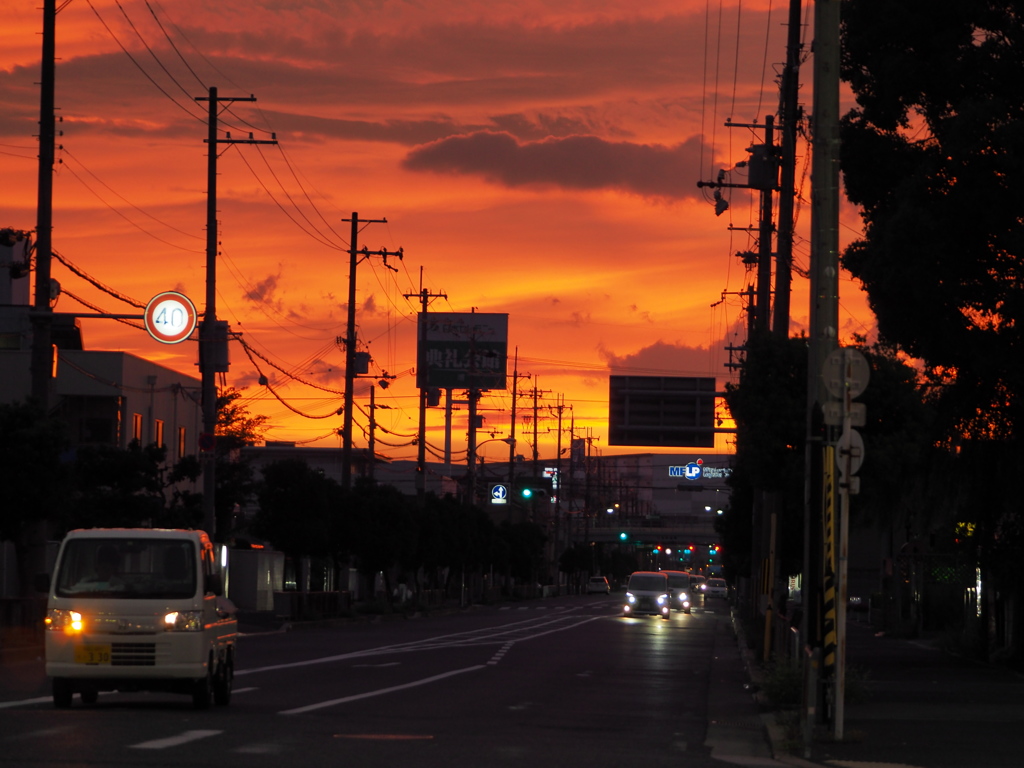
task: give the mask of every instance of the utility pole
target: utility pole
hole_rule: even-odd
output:
[[[770,179],[766,180],[758,187],[761,192],[761,210],[759,222],[757,297],[757,306],[755,314],[755,325],[759,333],[767,334],[770,329],[771,307],[772,243],[773,223],[772,219],[773,199],[773,191],[776,187],[776,174],[772,173]],[[763,164],[773,172],[776,167],[774,155],[774,117],[769,115],[765,117],[764,131]],[[750,164],[752,177],[755,169],[753,157]],[[755,185],[751,179],[751,187]]]
[[[425,495],[426,485],[425,465],[426,447],[426,412],[428,405],[428,387],[420,387],[419,396],[419,417],[417,451],[417,473],[415,485],[419,502],[422,506]],[[420,292],[416,294],[403,294],[406,299],[419,297],[421,301],[421,313],[418,325],[418,341],[417,360],[422,374],[426,375],[425,354],[426,317],[431,299],[442,298],[447,299],[447,295],[443,293],[431,293],[422,286],[423,268],[420,267]]]
[[[828,355],[838,347],[839,238],[839,118],[840,0],[816,0],[814,19],[813,117],[811,188],[810,323],[807,380],[807,419],[805,509],[805,552],[804,577],[811,582],[803,593],[804,608],[803,635],[806,645],[821,642],[821,657],[825,675],[837,668],[836,652],[845,642],[845,636],[837,635],[834,601],[831,607],[823,594],[819,564],[825,556],[818,547],[821,543],[826,509],[835,509],[835,487],[825,481],[825,462],[834,443],[833,437],[822,428],[821,406],[827,399],[823,370]],[[843,740],[843,721],[841,708],[833,720],[835,740]]]
[[[790,0],[788,25],[787,58],[781,81],[780,118],[782,135],[780,156],[781,166],[776,255],[775,300],[773,323],[774,334],[780,338],[788,338],[789,328],[793,234],[795,197],[796,145],[797,129],[800,118],[798,103],[799,73],[800,63],[801,0]]]
[[[563,482],[562,471],[562,447],[563,413],[565,408],[564,395],[559,395],[558,403],[555,407],[557,414],[557,427],[555,480],[556,486],[554,491],[555,495],[554,516],[554,536],[553,561],[557,567],[560,546],[561,506],[562,486]]]
[[[752,305],[749,332],[769,332],[771,316],[772,235],[774,228],[772,217],[772,193],[778,189],[778,167],[774,144],[774,116],[767,115],[763,125],[727,122],[725,127],[734,128],[763,129],[765,143],[753,145],[746,150],[751,153],[750,161],[738,164],[748,166],[748,181],[744,184],[725,182],[725,169],[720,170],[715,181],[697,181],[697,187],[715,189],[716,215],[728,210],[728,203],[720,194],[721,188],[742,188],[761,191],[761,201],[758,231],[758,238],[756,303]]]
[[[45,414],[49,413],[53,368],[51,288],[53,182],[53,169],[55,154],[55,54],[56,0],[44,0],[41,71],[37,204],[35,285],[33,311],[31,315],[33,328],[30,370],[33,396]]]
[[[511,408],[508,475],[508,486],[511,493],[515,487],[515,466],[518,386],[520,376],[518,370],[518,347],[516,347],[514,357]],[[511,522],[512,505],[509,505],[509,518]],[[526,373],[522,378],[531,378],[530,374]]]
[[[386,262],[390,255],[403,259],[403,248],[391,252],[385,249],[370,251],[364,247],[360,252],[357,243],[360,224],[387,223],[386,217],[378,220],[360,219],[357,212],[352,212],[352,218],[341,220],[351,223],[350,250],[349,248],[350,263],[348,295],[346,346],[346,359],[343,428],[342,487],[347,490],[351,488],[352,460],[352,428],[353,416],[356,349],[355,312],[356,290],[356,269],[359,262],[372,256],[381,256],[385,266],[397,271]]]
[[[204,527],[211,539],[215,538],[216,530],[215,497],[215,435],[217,420],[217,404],[216,373],[228,371],[226,323],[219,324],[216,314],[216,270],[218,233],[217,218],[217,172],[218,144],[277,144],[276,137],[269,140],[255,140],[251,133],[247,139],[232,139],[229,133],[223,138],[218,138],[218,108],[221,103],[256,102],[255,97],[220,97],[216,87],[211,87],[206,97],[195,97],[196,102],[209,101],[208,126],[207,201],[206,224],[206,304],[202,322],[199,329],[199,364],[201,375],[203,430],[200,441],[203,478],[203,501]]]
[[[470,388],[468,392],[468,423],[467,446],[467,487],[466,494],[468,507],[476,504],[476,484],[477,472],[476,468],[477,458],[477,436],[478,420],[477,403],[482,394],[480,389]],[[471,360],[475,358],[471,354]]]

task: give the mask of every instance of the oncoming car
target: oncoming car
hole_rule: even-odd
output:
[[[659,615],[666,620],[670,618],[671,606],[668,578],[664,572],[639,571],[633,573],[629,578],[626,589],[626,598],[623,608],[623,616],[644,615]]]
[[[689,593],[690,585],[689,574],[679,571],[668,570],[663,572],[668,578],[672,610],[682,611],[685,613],[691,613],[691,601]]]
[[[45,638],[45,671],[52,680],[53,702],[58,709],[71,706],[73,694],[78,693],[84,704],[94,704],[101,691],[156,691],[188,694],[197,709],[230,703],[238,628],[233,605],[223,596],[223,568],[206,533],[192,530],[136,529],[91,529],[70,531],[60,547],[53,578],[49,580]]]
[[[610,594],[611,591],[609,583],[606,577],[600,576],[594,576],[589,579],[587,586],[587,594],[597,593]]]
[[[706,590],[707,585],[704,576],[690,573],[691,591],[691,596],[704,598]]]
[[[717,597],[726,598],[728,595],[728,588],[725,579],[716,577],[712,577],[707,580],[705,594],[709,597]]]

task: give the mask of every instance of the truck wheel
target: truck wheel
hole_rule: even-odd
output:
[[[211,675],[209,671],[206,676],[194,681],[192,692],[193,707],[200,710],[209,708],[211,701],[212,687]]]
[[[62,678],[53,678],[52,689],[53,700],[55,708],[64,709],[72,707],[72,697],[73,693],[69,681]]]
[[[233,686],[233,660],[230,653],[220,666],[219,673],[216,678],[213,685],[213,691],[214,703],[219,706],[225,706],[230,703]]]

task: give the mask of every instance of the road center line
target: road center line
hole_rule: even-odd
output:
[[[373,697],[428,684],[453,676],[465,673],[484,669],[487,665],[477,665],[455,670],[408,683],[318,703],[279,712],[284,715],[300,714],[345,703]]]

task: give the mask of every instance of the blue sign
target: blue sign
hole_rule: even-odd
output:
[[[508,489],[507,485],[501,484],[496,484],[491,487],[491,504],[508,504]]]

